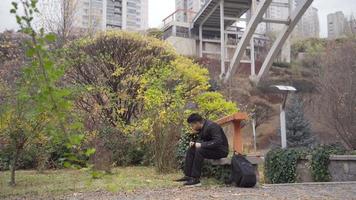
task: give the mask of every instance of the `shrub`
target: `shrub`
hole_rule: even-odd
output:
[[[231,165],[213,165],[207,162],[205,162],[202,169],[202,177],[213,178],[217,180],[221,183],[225,183],[228,179],[229,180],[231,173]]]
[[[265,159],[265,176],[267,180],[267,182],[274,183],[292,183],[296,181],[296,170],[297,160],[303,155],[302,151],[300,151],[297,149],[281,149],[277,148],[279,149],[274,149],[268,152]]]
[[[318,182],[323,181],[330,181],[330,174],[328,170],[329,158],[331,154],[340,154],[345,153],[344,148],[336,145],[325,145],[309,149],[305,148],[271,149],[267,154],[265,160],[265,173],[266,181],[270,183],[294,183],[296,180],[296,171],[297,163],[298,159],[307,157],[311,156],[311,159],[309,160],[311,168],[311,173],[314,180]]]
[[[325,182],[330,181],[331,177],[328,168],[328,166],[330,162],[329,158],[331,154],[340,154],[345,153],[345,149],[341,147],[333,145],[329,146],[327,145],[325,146],[320,146],[316,148],[312,151],[311,170],[313,179],[317,182]]]
[[[159,156],[158,151],[153,151],[159,147],[164,146],[166,141],[152,139],[152,128],[157,116],[156,108],[160,107],[157,97],[160,91],[154,88],[155,80],[167,89],[165,95],[174,92],[175,83],[191,81],[193,85],[200,82],[187,75],[191,69],[197,73],[196,79],[200,77],[201,70],[197,67],[191,66],[187,59],[181,58],[177,61],[178,57],[170,46],[160,40],[138,34],[118,31],[112,31],[100,34],[92,38],[83,38],[72,43],[64,49],[65,61],[70,66],[67,72],[66,81],[71,84],[79,85],[87,90],[77,101],[77,108],[87,115],[87,129],[100,132],[96,141],[103,144],[99,146],[104,154],[112,153],[111,158],[116,165],[123,165],[138,164],[142,162],[149,163],[149,162],[141,147],[143,141],[152,145],[152,149],[145,151],[150,153],[155,152],[155,157]],[[141,141],[132,139],[137,131],[145,133],[138,136]],[[167,73],[171,73],[172,77],[165,77],[162,70]],[[176,76],[175,82],[167,79]],[[169,132],[161,132],[164,138]],[[176,99],[183,100],[184,96]],[[180,94],[181,90],[176,93]]]
[[[121,132],[133,132],[129,129],[132,122],[141,116],[143,111],[144,101],[142,94],[146,89],[143,79],[148,72],[154,72],[174,60],[176,56],[172,48],[163,42],[153,38],[143,36],[139,34],[117,31],[109,31],[95,36],[94,38],[87,37],[76,41],[70,44],[64,51],[65,60],[69,67],[66,78],[67,82],[86,88],[87,92],[78,100],[77,107],[88,115],[95,119],[94,123],[99,125],[103,124],[107,124],[113,127],[117,127]],[[157,73],[153,73],[151,79],[160,75]]]
[[[273,66],[283,68],[290,68],[291,66],[291,64],[287,62],[275,62],[274,61]]]
[[[187,149],[188,151],[189,143],[190,141],[194,141],[197,139],[197,135],[196,134],[192,134],[185,132],[182,134],[177,147],[177,152],[176,154],[180,170],[184,168],[184,160],[186,155]]]

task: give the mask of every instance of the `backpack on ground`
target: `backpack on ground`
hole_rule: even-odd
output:
[[[232,158],[231,165],[232,169],[230,178],[229,183],[235,183],[237,187],[254,187],[256,184],[256,175],[254,166],[245,158],[245,156],[239,154],[235,154]]]

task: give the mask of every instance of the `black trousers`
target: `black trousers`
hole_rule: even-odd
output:
[[[187,152],[186,154],[184,172],[185,176],[197,178],[200,178],[201,174],[201,171],[204,159],[218,159],[222,158],[227,157],[228,153],[219,149],[214,149],[200,148],[190,147]]]

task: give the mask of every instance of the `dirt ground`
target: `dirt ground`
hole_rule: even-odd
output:
[[[72,200],[97,200],[101,199],[116,200],[189,200],[209,200],[213,199],[224,200],[229,200],[242,199],[246,200],[293,199],[332,199],[349,200],[356,199],[356,183],[350,183],[344,184],[309,185],[284,185],[279,186],[275,185],[266,185],[250,189],[231,187],[206,187],[186,188],[180,187],[180,188],[156,190],[144,190],[126,194],[122,193],[115,194],[103,192],[85,193],[78,193],[59,198],[59,199]]]

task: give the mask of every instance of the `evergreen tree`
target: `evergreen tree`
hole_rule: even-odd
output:
[[[314,142],[314,139],[311,134],[310,123],[304,116],[303,106],[303,102],[297,96],[293,96],[291,99],[290,105],[286,112],[286,127],[287,141],[288,147],[303,147],[301,146],[307,147],[311,146]]]

